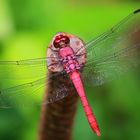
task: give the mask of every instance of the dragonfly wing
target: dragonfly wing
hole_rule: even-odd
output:
[[[135,67],[132,66],[136,66],[135,62],[133,61],[129,61],[129,65],[128,63],[128,59],[126,57],[127,57],[128,56],[124,56],[124,58],[121,58],[121,60],[118,59],[120,58],[116,58],[116,60],[112,58],[112,60],[104,60],[104,61],[97,64],[93,64],[91,63],[85,66],[85,67],[82,73],[82,78],[85,83],[86,84],[94,86],[98,86],[103,84],[107,82],[109,82],[122,76],[122,74],[123,74],[129,70]],[[127,65],[122,59],[125,59],[126,58],[127,59]],[[121,61],[122,63],[118,62]]]
[[[53,103],[60,100],[60,99],[64,99],[63,98],[68,96],[70,93],[68,89],[65,85],[66,84],[64,84],[60,86],[56,88],[55,87],[55,92],[54,90],[49,94],[48,95],[44,102],[42,103],[44,104]]]
[[[47,69],[48,63],[46,62],[51,62],[52,58],[54,62],[55,63],[51,63],[51,65],[55,65],[59,66],[60,64],[60,62],[58,58],[56,57],[46,57],[42,58],[30,59],[25,60],[13,61],[0,61],[0,79],[4,80],[8,80],[11,79],[9,80],[13,79],[11,80],[31,79],[35,80],[41,78],[41,77],[45,77]],[[55,62],[54,60],[55,58]]]
[[[51,103],[52,102],[57,101],[69,95],[71,95],[76,94],[71,90],[75,88],[74,87],[71,80],[70,80],[68,75],[64,72],[55,72],[57,73],[48,74],[50,75],[49,80],[50,81],[50,85],[48,85],[48,89],[46,90],[48,90],[47,95],[47,102]],[[45,103],[46,105],[46,102]]]
[[[65,84],[60,86],[54,91],[53,91],[51,95],[48,95],[47,99],[44,100],[45,87],[50,84],[51,80],[51,78],[60,75],[60,76],[63,74],[59,73],[57,73],[52,76],[51,76],[46,79],[47,78],[42,78],[38,80],[24,84],[17,86],[6,89],[0,90],[0,108],[18,107],[29,107],[37,105],[52,103],[61,99],[67,96],[68,94],[68,90],[65,86]]]
[[[108,31],[104,33],[100,36],[90,42],[85,46],[87,50],[87,62],[83,70],[83,72],[82,76],[84,80],[84,81],[88,80],[88,84],[91,80],[91,84],[97,86],[95,85],[100,85],[113,79],[119,76],[128,70],[140,64],[140,14],[140,10],[138,10],[132,13],[115,26]],[[79,52],[77,53],[80,53],[80,49]],[[82,47],[81,50],[82,52]]]
[[[15,107],[22,106],[26,106],[30,104],[31,105],[32,103],[32,106],[35,102],[36,100],[38,103],[39,99],[37,98],[41,98],[42,93],[43,93],[43,89],[45,86],[45,78],[43,78],[36,81],[32,82],[31,82],[24,84],[9,88],[1,90],[0,93],[0,107],[3,108]],[[41,91],[42,89],[42,92],[39,92]]]

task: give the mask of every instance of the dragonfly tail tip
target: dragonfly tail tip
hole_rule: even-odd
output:
[[[98,130],[95,132],[98,137],[102,136],[101,135],[100,131]]]

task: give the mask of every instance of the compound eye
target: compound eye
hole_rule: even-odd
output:
[[[64,39],[65,44],[69,44],[70,42],[70,41],[69,37],[65,36],[64,35],[63,41]]]
[[[55,48],[61,48],[62,44],[65,45],[69,44],[70,40],[69,37],[63,35],[60,35],[56,36],[54,41],[53,44]]]
[[[53,44],[55,48],[59,48],[60,46],[60,40],[56,38],[53,43]]]

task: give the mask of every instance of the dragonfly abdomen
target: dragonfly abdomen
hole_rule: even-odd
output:
[[[78,94],[80,97],[83,107],[89,123],[92,129],[97,135],[98,136],[100,136],[100,131],[98,125],[98,124],[94,115],[91,108],[85,95],[85,93],[82,83],[79,72],[77,71],[73,72],[70,74],[70,77],[76,89]]]
[[[88,121],[92,129],[97,135],[98,136],[100,136],[100,131],[98,125],[98,124],[94,115],[90,106],[88,104],[87,106],[83,106],[84,108],[85,113],[88,119]]]

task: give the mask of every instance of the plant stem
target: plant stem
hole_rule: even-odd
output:
[[[56,102],[42,106],[41,117],[40,125],[39,140],[71,140],[72,136],[72,132],[74,117],[76,112],[78,97],[76,91],[73,86],[70,82],[70,79],[67,77],[58,76],[54,76],[51,80],[50,84],[48,85],[47,86],[45,97],[45,100],[49,94],[52,94],[52,92],[57,91],[58,87],[59,84],[59,86],[65,83],[65,86],[68,87],[69,91],[67,92],[70,92],[68,96]],[[52,76],[53,74],[54,73],[49,73],[48,76]]]

